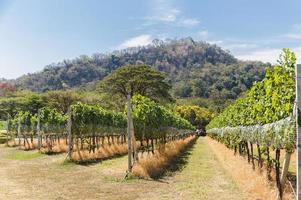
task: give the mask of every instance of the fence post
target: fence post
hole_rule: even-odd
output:
[[[69,141],[68,146],[68,156],[71,161],[71,159],[73,148],[72,132],[72,113],[71,106],[69,106],[68,110],[68,114],[69,118],[68,121],[68,143]]]
[[[301,137],[300,133],[301,129],[301,124],[299,124],[299,120],[298,120],[301,107],[301,64],[299,64],[297,65],[296,74],[296,116],[297,140],[297,199],[300,200],[301,200]]]
[[[132,106],[130,103],[131,112],[131,116],[130,120],[131,126],[130,125],[131,129],[132,144],[132,148],[133,152],[132,151],[133,157],[133,165],[137,160],[138,162],[137,147],[136,140],[135,136],[134,127],[132,115]]]
[[[282,172],[280,182],[281,187],[284,192],[284,188],[286,179],[289,166],[290,163],[291,153],[286,152],[284,161],[283,162]]]
[[[19,116],[18,121],[18,127],[17,131],[18,139],[18,145],[20,149],[21,143],[21,119]]]
[[[6,129],[6,146],[8,146],[8,142],[9,138],[8,137],[9,133],[9,129],[10,125],[9,126],[10,120],[10,116],[11,115],[7,114],[7,122],[6,126],[7,124]]]
[[[38,149],[40,152],[42,141],[41,133],[40,126],[40,110],[38,110],[38,112],[37,116],[38,114],[37,119],[37,128],[38,142]]]
[[[131,106],[131,96],[129,95],[127,95],[127,126],[128,142],[128,173],[131,173],[132,171],[132,131],[130,130],[132,130],[131,126],[132,126]]]

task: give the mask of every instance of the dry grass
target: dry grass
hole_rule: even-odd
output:
[[[164,145],[159,146],[158,150],[156,150],[150,157],[149,155],[140,157],[138,162],[133,166],[133,175],[143,178],[155,178],[159,176],[169,167],[173,160],[178,154],[180,152],[184,150],[190,143],[194,141],[196,137],[195,136],[191,136],[183,140],[179,140],[170,142]]]
[[[37,149],[37,142],[33,141],[32,144],[30,140],[29,141],[28,139],[29,145],[26,141],[24,146],[24,142],[25,141],[21,140],[21,147],[20,145],[19,149],[24,150],[26,151],[31,150]],[[8,145],[6,146],[11,147],[15,147],[19,146],[18,144],[18,140],[17,142],[14,138],[13,140],[10,140],[8,141]]]
[[[48,144],[44,141],[43,142],[40,149],[41,153],[51,154],[52,153],[66,153],[68,150],[68,146],[65,142],[65,140],[60,140],[60,142],[56,141],[51,144],[52,145]],[[21,142],[21,146],[18,148],[21,150],[27,151],[31,150],[35,150],[38,149],[38,141],[35,139],[32,143],[29,139],[29,145],[26,141],[25,144],[25,146],[23,140]],[[10,140],[8,143],[8,147],[17,147],[18,145],[18,141],[14,140]]]
[[[60,140],[60,142],[56,141],[51,144],[52,145],[45,143],[47,142],[43,142],[42,145],[41,150],[40,148],[41,153],[49,154],[53,154],[64,153],[68,152],[68,144],[66,144],[65,140]]]
[[[128,147],[126,143],[122,144],[103,145],[98,149],[96,149],[94,153],[93,151],[89,152],[89,150],[83,150],[75,149],[75,150],[72,154],[72,160],[76,162],[85,162],[101,160],[111,158],[116,156],[120,156],[126,154],[128,151]]]
[[[233,151],[227,148],[222,144],[207,137],[205,138],[206,142],[211,148],[211,149],[216,155],[220,162],[233,178],[233,179],[242,190],[249,193],[256,195],[257,199],[266,200],[272,200],[276,199],[277,190],[273,182],[269,181],[266,175],[266,170],[262,169],[258,169],[252,170],[252,165],[247,162],[243,157],[233,155]],[[294,199],[293,195],[288,191],[287,187],[284,193],[284,200]],[[276,175],[272,173],[272,177]]]
[[[20,151],[0,145],[0,200],[22,200],[61,199],[61,200],[96,199],[117,200],[115,199],[130,200],[136,199],[147,200],[162,200],[173,199],[178,200],[182,199],[195,200],[199,199],[208,200],[253,200],[257,198],[247,198],[245,193],[240,190],[236,185],[229,174],[223,168],[221,164],[202,137],[189,149],[179,156],[187,161],[184,168],[170,176],[164,177],[164,179],[159,181],[152,181],[141,179],[136,179],[124,180],[127,168],[127,156],[117,158],[86,166],[63,162],[65,158],[65,154],[59,154],[51,156],[44,156],[35,151]],[[32,154],[38,156],[33,158]],[[23,158],[19,158],[21,153]],[[6,158],[9,154],[10,159]]]
[[[15,147],[19,145],[14,141],[16,140],[9,140],[8,143],[8,145],[6,146],[11,147]]]

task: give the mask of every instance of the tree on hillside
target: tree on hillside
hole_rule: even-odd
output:
[[[0,83],[0,96],[5,96],[9,93],[17,92],[16,91],[16,87],[7,83]]]
[[[147,65],[130,65],[119,68],[106,77],[101,81],[99,83],[97,87],[98,91],[111,94],[112,95],[120,95],[125,97],[129,94],[132,96],[138,94],[149,97],[154,100],[161,101],[172,101],[172,97],[169,93],[170,85],[164,81],[165,75],[162,73],[153,69]]]

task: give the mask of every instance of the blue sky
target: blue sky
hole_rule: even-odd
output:
[[[110,0],[104,1],[94,0],[0,0],[0,77],[9,78],[15,78],[23,74],[30,73],[42,70],[47,64],[73,58],[84,54],[91,55],[97,52],[107,53],[116,49],[149,44],[153,39],[178,38],[191,36],[194,40],[204,40],[218,45],[231,51],[236,57],[246,60],[258,60],[274,62],[283,47],[288,47],[295,51],[298,57],[301,58],[301,0],[295,0],[172,0]]]

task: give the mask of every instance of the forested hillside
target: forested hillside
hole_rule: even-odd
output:
[[[264,75],[265,67],[263,63],[259,62],[246,62],[240,61],[235,58],[228,52],[215,45],[212,45],[205,42],[199,42],[195,41],[190,38],[185,39],[160,41],[162,40],[154,40],[152,44],[144,47],[130,48],[113,52],[109,54],[95,54],[91,56],[84,55],[72,60],[65,60],[61,62],[47,66],[40,72],[25,75],[11,82],[19,88],[24,88],[40,92],[56,89],[73,88],[83,88],[89,90],[94,89],[97,82],[117,68],[124,65],[133,64],[147,64],[158,70],[166,73],[168,82],[172,85],[173,94],[177,97],[198,97],[207,98],[216,96],[228,99],[234,99],[243,91],[251,87],[252,83],[262,79]]]

